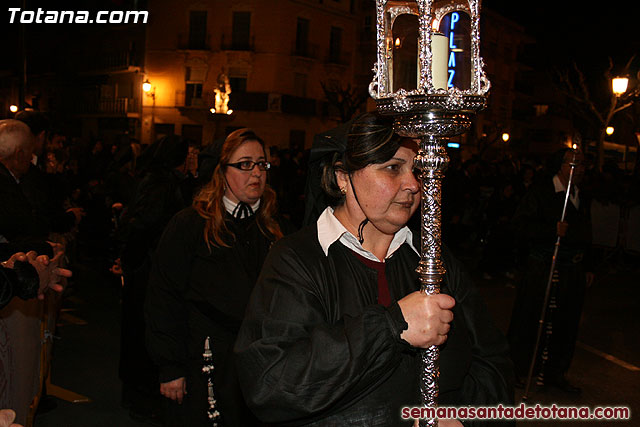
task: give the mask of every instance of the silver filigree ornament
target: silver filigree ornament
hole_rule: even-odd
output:
[[[471,126],[473,116],[486,106],[487,95],[491,85],[484,71],[484,62],[479,54],[480,38],[479,21],[480,0],[376,0],[377,48],[376,62],[373,67],[373,79],[369,87],[369,93],[376,101],[377,108],[380,114],[389,115],[394,118],[394,130],[400,135],[420,139],[420,147],[415,160],[415,167],[421,171],[420,176],[422,193],[421,204],[421,258],[417,269],[422,291],[428,294],[440,293],[440,284],[446,272],[441,256],[441,220],[442,180],[449,161],[445,146],[449,138],[466,132]],[[435,28],[440,28],[440,20],[454,12],[465,12],[470,18],[470,82],[468,90],[455,87],[435,87],[432,66],[434,54],[431,48]],[[393,22],[404,13],[418,15],[417,88],[410,90],[399,88],[394,92],[391,84],[393,68]],[[421,396],[425,406],[437,407],[439,368],[439,347],[431,346],[422,353]],[[437,419],[420,420],[421,425],[437,426]]]
[[[394,94],[393,101],[393,105],[395,110],[399,112],[405,112],[409,111],[410,107],[409,102],[407,98],[408,93],[405,89],[400,89]]]

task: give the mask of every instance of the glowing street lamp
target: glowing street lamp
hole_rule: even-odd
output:
[[[502,134],[502,139],[505,143],[509,141],[510,137],[510,134],[506,132]]]
[[[614,132],[614,127],[610,126],[606,127],[606,134],[608,135],[612,135]]]
[[[142,87],[143,91],[146,93],[150,93],[152,88],[152,86],[149,80],[147,79],[143,82]]]
[[[612,79],[612,90],[615,95],[619,97],[621,95],[625,93],[627,89],[629,80],[627,77],[618,77]]]
[[[151,130],[150,135],[152,144],[155,140],[155,105],[156,101],[155,94],[155,89],[152,85],[148,78],[142,83],[142,90],[147,96],[152,98],[151,119]]]
[[[18,106],[14,105],[11,105],[9,108],[10,112],[12,113],[16,113],[18,110]]]

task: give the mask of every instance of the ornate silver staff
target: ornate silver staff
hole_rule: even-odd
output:
[[[221,420],[221,415],[217,408],[217,400],[214,393],[213,380],[213,373],[214,369],[213,357],[210,345],[210,337],[207,337],[204,344],[203,361],[203,366],[202,371],[207,380],[208,400],[208,404],[207,415],[212,424],[212,427],[218,427]]]
[[[399,135],[421,139],[420,148],[414,164],[421,172],[422,197],[421,204],[421,258],[418,268],[422,290],[428,294],[440,293],[440,284],[446,270],[441,258],[441,198],[442,180],[449,161],[444,144],[451,138],[467,131],[476,112],[486,106],[486,96],[490,87],[479,52],[479,19],[480,0],[377,0],[377,61],[373,67],[374,77],[369,87],[369,93],[376,101],[378,112],[394,116],[394,129]],[[424,406],[437,407],[439,369],[438,364],[439,350],[436,345],[422,352],[423,368],[421,378],[421,393]],[[423,425],[437,425],[437,419],[422,420]]]
[[[538,329],[533,353],[527,377],[525,391],[522,397],[523,401],[527,400],[534,368],[545,322],[545,318],[549,302],[550,295],[552,287],[555,269],[562,236],[558,235],[555,244],[544,298],[542,306]],[[560,220],[560,222],[564,222],[572,185],[573,178],[576,165],[577,152],[574,148],[572,159],[570,165],[570,170],[565,197],[563,208]]]

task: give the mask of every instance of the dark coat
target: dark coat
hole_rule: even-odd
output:
[[[260,424],[246,407],[238,383],[232,353],[232,348],[250,295],[272,241],[261,233],[253,216],[239,221],[226,214],[227,224],[236,237],[233,247],[207,247],[204,238],[205,221],[191,206],[175,215],[165,229],[154,255],[145,308],[145,317],[147,325],[147,344],[150,355],[159,367],[160,383],[186,376],[188,395],[169,424],[189,426],[211,425],[206,421],[207,397],[206,383],[202,374],[204,341],[210,336],[215,369],[214,387],[225,426],[255,426]],[[281,225],[284,233],[289,229]]]
[[[557,236],[556,224],[561,218],[566,192],[556,192],[551,176],[535,184],[523,198],[517,208],[512,221],[519,241],[526,246],[529,252],[514,303],[508,334],[516,374],[524,379],[528,372],[537,337],[539,322],[549,279],[550,268]],[[539,357],[534,376],[543,371],[547,380],[563,376],[568,370],[573,356],[586,289],[585,270],[592,270],[590,206],[588,195],[581,191],[579,210],[568,200],[565,221],[569,224],[566,236],[561,239],[555,266],[558,280],[550,286],[550,302],[553,298],[553,312],[547,309],[545,320],[550,326],[551,335],[544,334],[538,351],[549,350],[543,366]]]
[[[263,421],[292,425],[343,425],[357,420],[358,425],[401,426],[400,407],[419,404],[420,353],[399,338],[406,325],[397,301],[420,287],[415,269],[420,258],[406,243],[386,261],[386,272],[392,304],[387,308],[377,303],[377,272],[367,266],[338,241],[332,244],[326,257],[318,242],[316,224],[276,243],[268,256],[253,294],[235,347],[242,387],[249,405]],[[441,291],[455,297],[454,319],[447,342],[441,347],[440,368],[440,405],[488,405],[512,402],[511,368],[505,339],[494,325],[477,291],[473,288],[467,274],[446,250],[443,257],[448,270]]]
[[[20,186],[26,198],[37,213],[38,216],[45,219],[48,231],[64,233],[70,231],[75,225],[75,218],[74,214],[65,210],[64,205],[64,199],[70,195],[69,186],[63,179],[61,174],[48,174],[44,172],[35,165],[31,165],[28,171],[20,181]]]
[[[535,184],[523,197],[517,207],[512,219],[512,223],[518,240],[527,245],[531,252],[550,257],[553,251],[556,238],[556,223],[560,221],[565,199],[565,192],[555,192],[552,177],[548,177]],[[591,244],[590,201],[588,195],[581,191],[579,194],[580,202],[578,210],[570,201],[568,202],[565,220],[569,225],[566,236],[562,238],[561,251],[560,255],[563,259],[565,254],[572,257],[577,251],[588,256]]]
[[[37,270],[27,262],[15,261],[13,269],[0,267],[0,309],[7,305],[15,295],[25,300],[36,297],[39,287],[39,280]]]
[[[0,247],[0,258],[6,259],[16,252],[27,252],[34,249],[40,254],[53,255],[51,247],[45,242],[48,232],[46,220],[38,216],[35,210],[28,201],[19,185],[4,165],[0,162],[0,233],[10,244]]]
[[[122,323],[120,365],[119,369],[120,377],[127,386],[135,386],[152,393],[157,393],[157,370],[147,354],[145,343],[144,305],[151,264],[152,255],[165,226],[176,213],[190,204],[191,200],[183,196],[180,185],[183,178],[176,170],[158,168],[146,172],[139,183],[134,199],[124,215],[118,236],[122,241],[121,259],[124,276],[124,286],[122,290]]]

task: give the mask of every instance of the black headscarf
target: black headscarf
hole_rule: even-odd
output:
[[[320,215],[329,204],[330,206],[330,200],[323,190],[321,184],[321,179],[324,167],[332,162],[336,153],[341,154],[345,152],[347,145],[348,134],[354,119],[351,120],[325,132],[315,135],[309,157],[307,179],[305,189],[305,213],[303,221],[303,226],[315,223]]]

